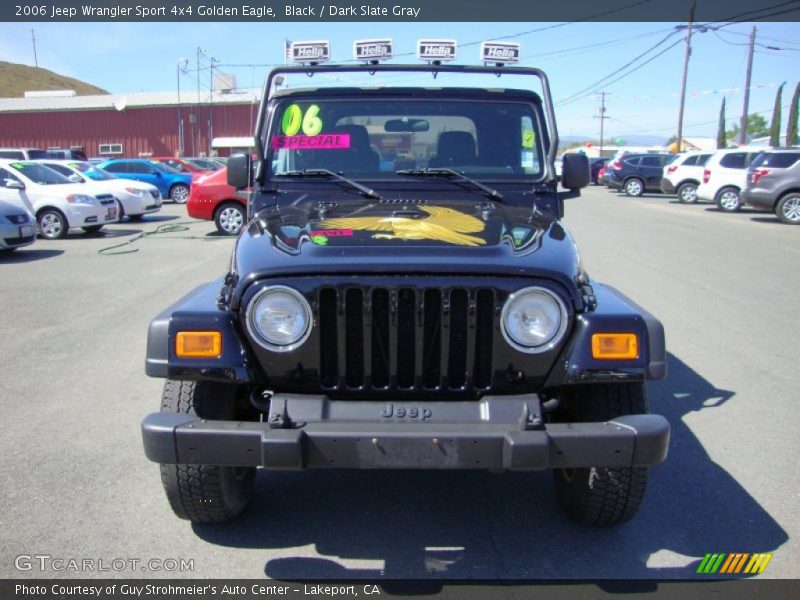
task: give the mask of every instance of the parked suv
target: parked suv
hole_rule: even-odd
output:
[[[701,184],[697,187],[696,196],[698,200],[716,203],[719,210],[726,212],[738,211],[742,204],[740,193],[745,186],[747,178],[747,169],[752,161],[765,148],[754,148],[738,147],[740,148],[720,150],[714,153],[707,161],[705,165]]]
[[[83,147],[79,146],[74,146],[69,148],[48,148],[47,153],[50,158],[61,160],[74,160],[85,161],[87,160],[87,156]]]
[[[163,164],[142,159],[113,159],[101,163],[97,166],[121,178],[139,181],[153,185],[157,188],[163,198],[169,197],[173,202],[181,204],[186,202],[189,195],[192,179],[191,175],[178,172]]]
[[[553,470],[558,501],[573,520],[596,525],[612,525],[632,519],[644,495],[648,467],[665,459],[670,426],[664,417],[648,413],[645,382],[667,374],[663,327],[654,317],[618,291],[591,278],[583,268],[575,242],[562,221],[565,198],[578,196],[590,179],[586,155],[564,154],[560,187],[554,165],[558,136],[547,78],[538,68],[488,66],[340,64],[275,68],[267,78],[255,136],[257,156],[235,154],[227,163],[228,184],[239,190],[251,187],[247,223],[237,237],[227,273],[172,304],[151,322],[147,343],[146,374],[166,379],[159,408],[141,423],[145,454],[159,465],[168,502],[178,516],[197,522],[226,522],[243,511],[253,495],[256,469],[436,469]],[[444,73],[487,78],[491,87],[273,87],[277,78],[342,74]],[[528,79],[539,89],[495,89],[494,77],[505,72],[516,81]],[[375,150],[386,138],[407,140],[405,153],[381,157]]]
[[[648,154],[629,154],[612,162],[609,177],[609,171],[607,167],[604,179],[611,188],[623,191],[630,196],[640,196],[645,192],[661,192],[660,184],[663,174],[663,168],[674,159],[674,155],[664,154],[646,153]]]
[[[38,159],[49,158],[50,156],[46,150],[34,148],[0,148],[0,159],[25,160],[34,160]]]
[[[680,203],[693,203],[697,202],[696,190],[703,178],[703,167],[711,156],[712,152],[689,152],[684,154],[677,155],[673,161],[663,168],[663,177],[660,183],[661,191],[666,194],[675,194]]]
[[[789,148],[787,149],[773,149],[759,154],[753,161],[747,173],[746,187],[742,190],[741,198],[744,203],[757,208],[772,210],[781,221],[788,224],[800,224],[800,148]]]

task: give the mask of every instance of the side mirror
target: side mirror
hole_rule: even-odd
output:
[[[24,190],[25,186],[22,182],[12,179],[4,179],[4,186],[8,189]]]
[[[577,190],[588,186],[591,179],[589,163],[586,155],[581,153],[565,153],[562,158],[562,170],[561,185],[570,190]]]
[[[251,180],[252,160],[250,154],[246,153],[237,153],[230,156],[227,163],[227,181],[229,185],[239,190],[251,187]]]
[[[67,178],[69,182],[74,183],[83,183],[84,181],[79,175],[75,174],[70,174]]]

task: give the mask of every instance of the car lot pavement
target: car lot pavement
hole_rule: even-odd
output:
[[[0,407],[5,415],[0,447],[3,507],[0,511],[0,577],[113,576],[272,577],[286,579],[317,577],[574,578],[690,578],[706,552],[775,552],[763,577],[791,578],[800,575],[800,469],[798,462],[797,362],[800,232],[765,213],[718,214],[707,205],[683,205],[656,195],[633,199],[594,186],[566,205],[566,223],[575,236],[590,275],[621,290],[665,322],[670,363],[669,379],[650,385],[651,410],[668,416],[674,432],[668,462],[653,469],[643,509],[632,523],[612,529],[591,529],[568,522],[557,509],[550,473],[496,474],[477,472],[355,472],[258,473],[256,501],[241,519],[229,526],[194,526],[173,516],[161,489],[157,467],[143,457],[139,431],[141,417],[158,408],[161,381],[145,377],[143,367],[147,325],[151,317],[197,285],[224,273],[234,240],[217,235],[211,222],[193,222],[187,230],[149,236],[119,250],[140,249],[137,253],[108,256],[96,252],[167,223],[189,223],[184,207],[170,205],[142,222],[111,225],[104,236],[72,235],[61,241],[43,241],[0,261],[4,343],[0,344]],[[194,571],[130,570],[78,573],[15,569],[15,556],[34,554],[83,559],[191,559]]]

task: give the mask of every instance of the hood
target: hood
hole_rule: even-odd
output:
[[[33,213],[32,206],[26,203],[26,200],[21,199],[17,201],[13,200],[0,200],[0,215],[10,215],[23,213],[32,218]]]
[[[348,200],[329,207],[316,203],[305,203],[262,210],[241,234],[233,257],[232,272],[241,292],[248,282],[258,278],[290,275],[361,274],[448,274],[502,275],[540,277],[558,280],[571,292],[582,271],[573,239],[554,216],[528,207],[512,206],[473,197],[419,200]]]

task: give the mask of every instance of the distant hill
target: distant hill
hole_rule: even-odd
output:
[[[79,95],[85,95],[108,94],[106,90],[70,77],[63,76],[46,69],[2,61],[0,61],[0,97],[23,97],[25,91],[74,90]]]

